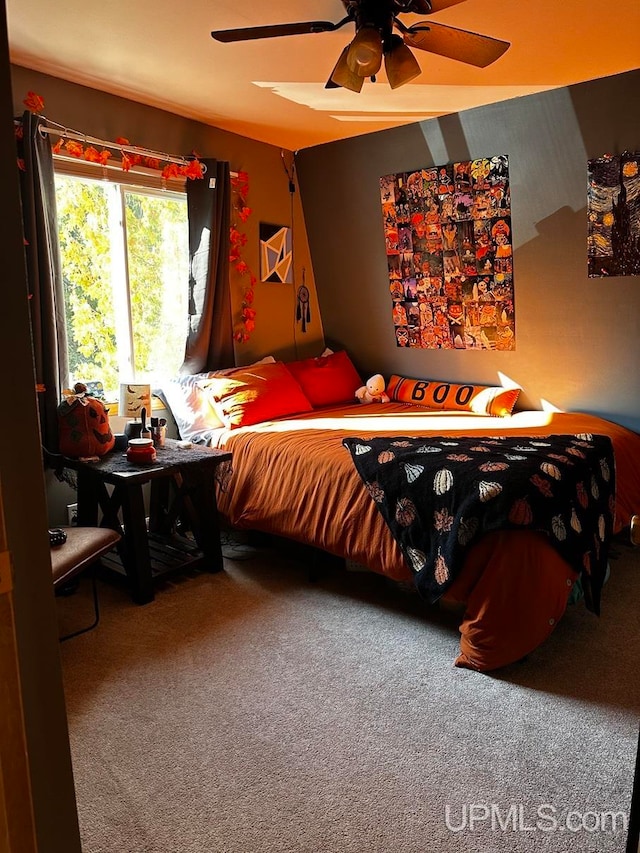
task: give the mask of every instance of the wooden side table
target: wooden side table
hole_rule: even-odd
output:
[[[181,448],[178,441],[167,440],[164,448],[157,448],[157,462],[142,466],[136,466],[128,462],[125,453],[113,452],[94,462],[64,458],[64,466],[77,471],[78,526],[107,526],[122,535],[117,551],[102,559],[105,566],[127,577],[133,601],[142,605],[154,599],[154,579],[178,568],[200,566],[211,572],[221,571],[223,567],[215,487],[216,478],[220,479],[231,465],[231,452],[200,446]],[[195,540],[179,535],[176,528],[181,519],[190,526]],[[149,527],[146,522],[143,486],[150,482]]]

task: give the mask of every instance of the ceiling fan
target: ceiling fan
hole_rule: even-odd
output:
[[[394,89],[409,82],[422,72],[409,47],[415,48],[440,55],[482,68],[497,60],[510,46],[510,42],[441,24],[423,21],[407,26],[399,19],[399,15],[409,13],[428,15],[464,1],[460,0],[341,0],[346,12],[346,16],[336,23],[325,21],[310,21],[212,31],[211,36],[218,41],[227,43],[292,35],[309,34],[333,31],[351,22],[355,24],[355,36],[342,52],[324,88],[342,87],[359,93],[366,78],[374,80],[383,62],[390,87]]]

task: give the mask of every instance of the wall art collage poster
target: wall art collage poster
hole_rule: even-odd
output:
[[[587,240],[588,252],[588,274],[590,278],[613,276],[640,275],[640,151],[613,155],[605,155],[588,161],[588,208],[587,212],[588,232]]]
[[[509,173],[507,154],[384,176],[379,179],[393,320],[397,346],[431,349],[469,349],[514,350],[516,342]]]

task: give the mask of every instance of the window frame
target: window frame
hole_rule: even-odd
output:
[[[111,201],[109,203],[109,216],[119,216],[119,227],[115,230],[122,238],[119,247],[125,270],[126,299],[121,293],[120,298],[124,301],[127,327],[126,333],[118,335],[118,340],[127,339],[127,353],[118,353],[118,371],[121,377],[126,376],[128,381],[137,381],[135,373],[132,311],[128,264],[126,212],[125,207],[125,195],[128,191],[147,195],[184,201],[186,197],[186,177],[179,176],[166,179],[157,171],[141,166],[136,166],[124,171],[119,164],[99,164],[58,153],[53,155],[54,174],[72,178],[106,182],[118,187],[119,207],[117,215]],[[118,388],[107,402],[107,406],[118,406]],[[116,324],[124,318],[121,312],[116,312]]]

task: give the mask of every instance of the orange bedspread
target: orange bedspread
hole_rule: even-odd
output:
[[[386,404],[352,405],[316,411],[296,417],[220,432],[217,444],[233,452],[233,474],[227,489],[218,493],[219,511],[236,527],[263,531],[303,542],[348,559],[397,580],[411,581],[412,577],[399,548],[360,479],[341,440],[347,436],[372,437],[378,435],[480,435],[484,436],[601,433],[612,438],[616,461],[616,530],[621,530],[640,509],[640,435],[599,417],[580,413],[520,412],[509,418],[482,417],[465,413],[447,413],[394,402]],[[461,630],[461,652],[455,663],[479,670],[493,669],[519,659],[544,641],[562,615],[575,575],[542,535],[528,531],[505,531],[485,537],[469,553],[462,573],[447,593],[446,599],[466,604]]]

